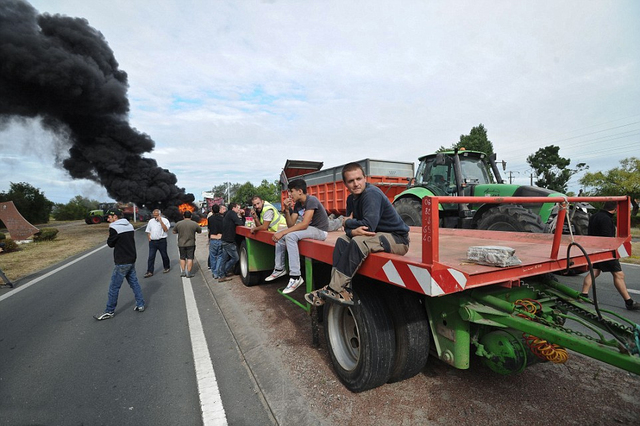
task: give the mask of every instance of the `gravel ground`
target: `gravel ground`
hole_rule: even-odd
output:
[[[332,370],[322,330],[320,348],[312,346],[311,323],[309,315],[277,293],[276,289],[286,284],[285,279],[246,288],[238,276],[226,283],[215,283],[206,269],[206,238],[199,236],[197,257],[213,294],[238,342],[247,362],[264,394],[266,402],[280,425],[295,424],[347,425],[364,424],[406,425],[452,425],[509,424],[547,425],[554,423],[569,425],[583,425],[640,424],[640,377],[573,353],[566,364],[541,363],[531,367],[521,374],[513,376],[498,376],[476,361],[469,370],[457,370],[431,357],[424,370],[414,378],[357,394],[351,393],[341,384]],[[293,294],[303,301],[303,288]]]

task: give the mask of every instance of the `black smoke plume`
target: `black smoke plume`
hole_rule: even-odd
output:
[[[151,152],[155,144],[149,136],[131,127],[128,120],[129,107],[127,73],[120,69],[112,51],[101,33],[89,25],[87,20],[58,15],[40,14],[29,4],[20,0],[0,0],[0,129],[12,118],[40,118],[44,127],[69,141],[68,157],[62,162],[71,177],[89,179],[101,184],[112,198],[124,202],[132,202],[148,208],[162,208],[168,216],[178,217],[176,206],[194,201],[193,195],[176,186],[177,180],[174,174],[158,166],[155,160],[141,157],[145,153]]]

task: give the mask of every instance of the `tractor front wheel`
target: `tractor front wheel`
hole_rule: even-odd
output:
[[[478,222],[477,228],[483,230],[521,232],[544,233],[544,227],[539,216],[520,205],[503,204],[492,207],[484,213]]]
[[[404,198],[397,200],[394,204],[396,210],[407,226],[421,226],[422,220],[421,201],[414,198]]]

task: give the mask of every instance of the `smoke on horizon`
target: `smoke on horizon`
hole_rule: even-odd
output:
[[[100,32],[90,26],[87,20],[59,15],[40,14],[29,4],[21,0],[3,0],[0,4],[0,130],[12,119],[40,118],[43,127],[69,142],[68,157],[61,162],[72,178],[90,179],[102,185],[114,200],[133,203],[150,208],[163,208],[166,214],[177,213],[177,205],[194,202],[194,196],[176,185],[177,179],[174,174],[158,166],[154,159],[143,158],[143,154],[151,152],[155,145],[149,136],[131,127],[128,120],[129,109],[127,73],[119,68],[113,52]]]

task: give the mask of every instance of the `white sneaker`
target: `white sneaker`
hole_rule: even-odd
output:
[[[271,275],[265,278],[265,282],[269,282],[274,280],[287,274],[286,270],[275,270],[275,268]]]
[[[290,278],[289,282],[287,286],[283,291],[283,294],[287,294],[291,293],[297,289],[300,285],[304,283],[304,281],[302,277],[297,277],[299,278]]]

